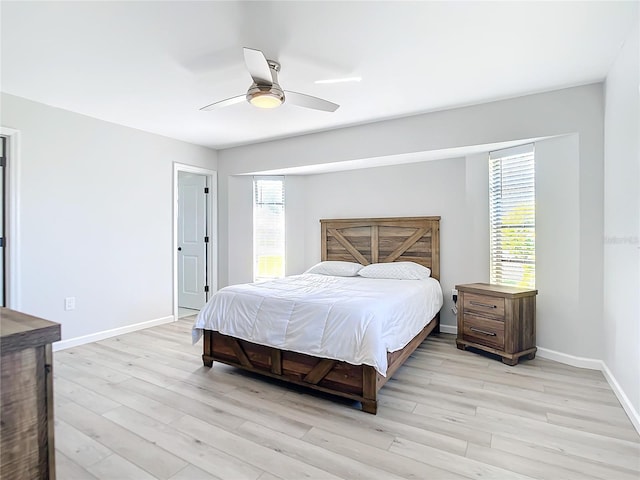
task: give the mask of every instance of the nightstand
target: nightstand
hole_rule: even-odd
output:
[[[536,346],[535,310],[537,290],[481,283],[456,285],[458,292],[457,309],[457,347],[464,350],[468,347],[472,347],[501,356],[504,364],[515,366],[523,355],[530,360],[535,358]]]

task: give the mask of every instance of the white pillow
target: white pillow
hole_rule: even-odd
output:
[[[393,262],[391,263],[376,263],[365,266],[358,273],[358,275],[368,278],[398,279],[415,280],[430,278],[431,270],[428,268],[413,262]]]
[[[342,261],[324,261],[315,265],[306,271],[305,273],[309,273],[325,275],[348,277],[357,276],[358,273],[364,266],[358,263]]]

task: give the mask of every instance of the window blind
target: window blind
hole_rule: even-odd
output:
[[[534,145],[530,144],[489,153],[490,230],[490,279],[491,283],[529,288],[535,288],[535,176]]]
[[[254,177],[253,186],[253,204],[254,268],[254,281],[283,277],[285,264],[285,241],[284,190],[284,177]]]

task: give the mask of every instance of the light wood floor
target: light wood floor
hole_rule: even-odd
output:
[[[640,438],[600,372],[578,369],[540,358],[512,367],[482,355],[456,350],[452,334],[427,339],[382,390],[378,416],[362,413],[350,402],[324,396],[259,378],[217,363],[212,370],[201,366],[201,345],[190,345],[191,318],[173,323],[54,353],[55,431],[57,473],[60,480],[85,479],[252,479],[269,480],[277,478],[366,479],[568,479],[638,480],[640,476]]]

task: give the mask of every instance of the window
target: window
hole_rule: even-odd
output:
[[[285,266],[285,228],[284,205],[284,177],[254,177],[253,225],[254,241],[254,281],[283,277]]]
[[[490,279],[491,283],[529,288],[535,288],[535,186],[534,145],[530,144],[490,153],[489,164],[490,220]]]

